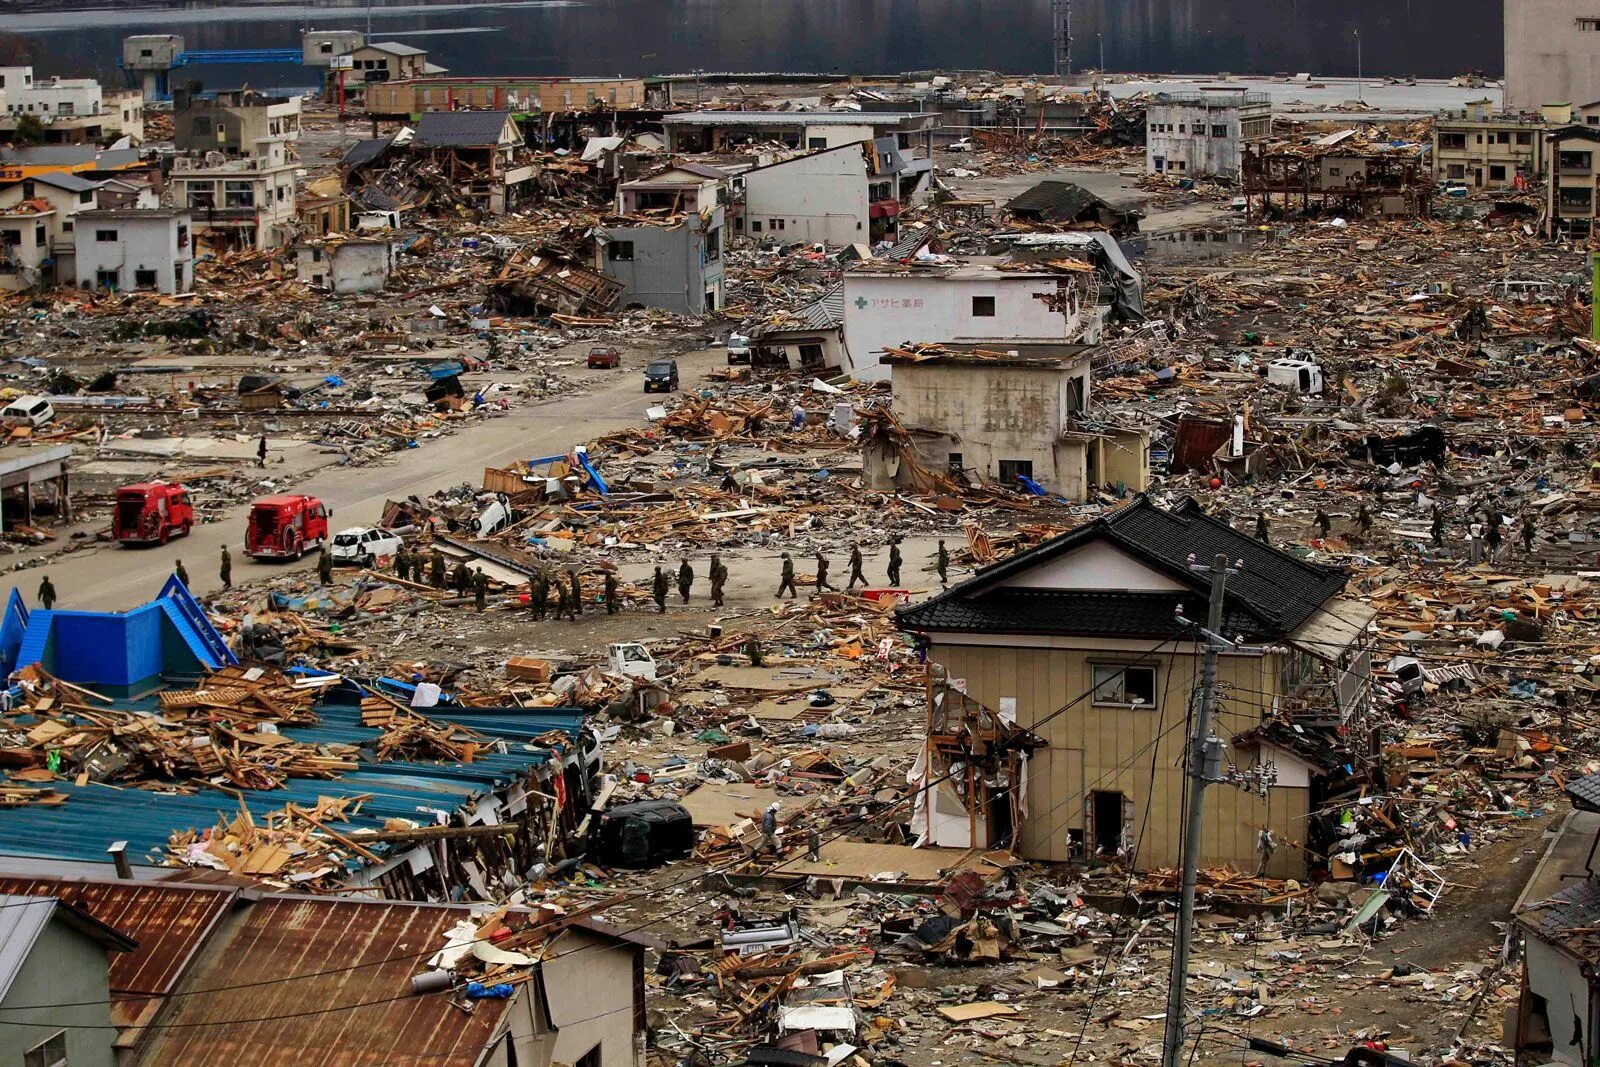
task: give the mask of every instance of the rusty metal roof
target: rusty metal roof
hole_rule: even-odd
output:
[[[480,1062],[503,1029],[511,1000],[478,1000],[470,1015],[451,1004],[452,993],[409,996],[410,981],[427,955],[445,945],[444,933],[467,914],[461,907],[372,901],[359,902],[297,897],[266,897],[255,901],[215,939],[185,984],[187,988],[203,989],[272,982],[176,999],[140,1053],[139,1063],[231,1067],[270,1067],[301,1062],[313,1052],[319,1067],[360,1067],[393,1062],[470,1066]]]
[[[0,875],[0,894],[56,898],[75,905],[96,919],[138,942],[136,950],[111,955],[109,988],[117,999],[139,999],[139,995],[162,995],[176,986],[190,960],[237,894],[231,890],[146,882],[73,880]]]

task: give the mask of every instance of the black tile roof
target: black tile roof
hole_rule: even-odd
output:
[[[1568,783],[1565,790],[1575,807],[1585,811],[1600,812],[1600,772],[1579,778]]]
[[[478,111],[424,112],[416,128],[416,144],[426,147],[481,147],[499,144],[501,134],[510,113],[503,111]]]
[[[1573,883],[1552,896],[1525,909],[1518,916],[1518,921],[1545,942],[1561,946],[1588,962],[1600,962],[1600,944],[1592,937],[1578,933],[1600,926],[1600,882],[1589,878]]]
[[[1011,200],[1006,206],[1006,210],[1016,213],[1036,214],[1051,219],[1066,219],[1075,218],[1090,206],[1099,203],[1100,199],[1080,186],[1069,182],[1048,180],[1040,182]]]
[[[392,136],[380,138],[358,140],[348,149],[340,161],[341,165],[352,168],[371,162],[379,157],[389,147],[393,140]]]
[[[1181,602],[1190,621],[1203,622],[1210,578],[1190,571],[1190,561],[1206,567],[1219,552],[1241,568],[1228,576],[1223,627],[1229,636],[1240,635],[1252,640],[1285,638],[1344,588],[1347,579],[1343,571],[1309,562],[1236,531],[1226,523],[1206,516],[1194,500],[1187,498],[1172,510],[1162,510],[1142,495],[1121,509],[979,572],[974,577],[922,603],[899,609],[900,626],[913,630],[1172,636],[1172,608]],[[1108,542],[1190,589],[1189,593],[1156,594],[1095,591],[1024,590],[994,587],[1002,580],[1023,574],[1094,540]]]

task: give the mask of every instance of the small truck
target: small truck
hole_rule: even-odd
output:
[[[282,494],[259,498],[253,504],[248,518],[245,543],[246,553],[256,559],[286,558],[299,559],[309,550],[319,548],[328,540],[330,512],[318,498],[306,495]]]
[[[116,491],[113,512],[112,528],[114,539],[123,544],[165,544],[173,536],[187,536],[192,528],[195,514],[186,489],[182,484],[163,482],[144,482],[121,487]]]

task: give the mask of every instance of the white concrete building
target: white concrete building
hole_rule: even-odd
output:
[[[1503,106],[1506,111],[1530,111],[1552,103],[1580,104],[1600,98],[1600,10],[1585,0],[1510,0],[1504,4],[1505,72]]]
[[[305,284],[327,288],[336,294],[362,293],[381,290],[392,273],[398,257],[398,245],[390,240],[357,238],[341,240],[321,240],[303,243],[296,250],[298,279]]]
[[[48,284],[50,273],[48,262],[50,255],[49,232],[54,223],[54,212],[43,199],[26,200],[16,207],[0,210],[0,291],[21,291]]]
[[[47,224],[48,259],[51,265],[50,280],[57,283],[71,283],[75,277],[75,254],[74,229],[76,217],[80,212],[97,209],[100,184],[66,171],[52,171],[38,174],[0,187],[0,210],[15,210],[28,201],[42,201],[54,209]]]
[[[744,210],[739,216],[745,235],[756,241],[824,243],[836,246],[859,243],[871,244],[897,239],[899,211],[925,194],[932,167],[927,159],[910,156],[897,148],[893,138],[887,137],[825,149],[752,169],[743,174]]]
[[[172,203],[192,213],[197,239],[222,248],[262,249],[281,246],[291,240],[295,215],[295,164],[288,158],[284,141],[266,138],[253,144],[248,157],[228,159],[217,153],[175,159],[171,175]]]
[[[193,248],[190,213],[175,209],[81,211],[76,218],[76,277],[79,288],[102,290],[139,290],[169,293],[185,292],[192,284]]]
[[[1271,131],[1270,95],[1226,89],[1166,95],[1147,106],[1146,173],[1185,177],[1213,176],[1237,180],[1241,172],[1243,144],[1267,138]]]
[[[102,141],[125,134],[139,140],[143,135],[143,95],[137,90],[106,93],[94,79],[36,78],[31,66],[0,67],[0,135],[13,131],[24,116],[32,116],[44,126],[46,143],[81,143],[87,141]]]
[[[883,380],[889,376],[888,367],[879,361],[887,349],[917,343],[969,342],[973,341],[1098,344],[1108,309],[1098,304],[1097,283],[1093,274],[1064,274],[1046,271],[1003,271],[983,264],[939,267],[905,267],[890,271],[863,268],[843,273],[844,337],[848,369],[859,380]]]

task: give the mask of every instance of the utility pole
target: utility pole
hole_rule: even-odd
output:
[[[1361,36],[1358,28],[1354,33],[1357,55],[1357,76],[1358,102],[1364,102],[1363,95],[1362,57]]]
[[[366,39],[365,43],[370,45],[372,42],[372,6],[373,0],[367,0],[366,9]]]
[[[1105,74],[1105,57],[1104,50],[1103,33],[1097,33],[1096,35],[1099,48],[1099,70],[1102,76]]]
[[[1230,569],[1226,556],[1218,553],[1209,568],[1198,566],[1190,556],[1190,570],[1211,575],[1207,625],[1199,634],[1204,642],[1201,700],[1186,752],[1186,773],[1189,780],[1188,805],[1182,848],[1182,876],[1179,912],[1176,920],[1163,1043],[1162,1067],[1181,1067],[1185,1040],[1185,988],[1191,947],[1195,893],[1203,824],[1203,796],[1207,785],[1220,781],[1256,789],[1264,794],[1276,777],[1275,768],[1266,763],[1249,772],[1230,771],[1225,777],[1221,772],[1223,741],[1212,734],[1211,725],[1217,701],[1219,653],[1224,652],[1260,652],[1228,640],[1222,634],[1225,588]]]

